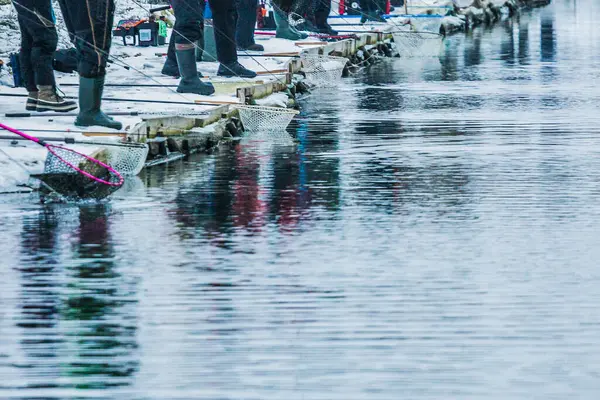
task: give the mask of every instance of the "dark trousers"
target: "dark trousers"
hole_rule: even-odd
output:
[[[360,0],[359,3],[362,11],[366,13],[371,12],[376,13],[374,14],[381,13],[385,13],[386,9],[386,3],[388,3],[384,0]]]
[[[111,44],[115,5],[113,0],[64,0],[65,8],[62,13],[66,13],[65,21],[69,21],[67,27],[70,29],[70,34],[75,40],[75,44],[79,54],[78,71],[81,77],[91,78],[102,77],[106,74],[106,66]]]
[[[257,14],[258,0],[236,0],[236,35],[235,35],[237,46],[243,49],[247,48],[255,43],[254,38],[254,31],[257,19]]]
[[[314,20],[316,28],[326,28],[328,25],[327,20],[331,11],[331,0],[315,0],[316,4],[314,8]]]
[[[55,83],[52,63],[58,40],[56,29],[54,23],[54,16],[50,0],[15,0],[14,5],[18,15],[18,19],[21,35],[21,47],[19,55],[21,72],[27,91],[38,91],[37,86],[53,86]]]
[[[171,4],[176,18],[173,34],[169,44],[168,55],[169,60],[176,61],[175,54],[175,45],[195,43],[202,37],[204,6],[204,0],[171,0]],[[228,64],[237,61],[237,50],[235,40],[236,17],[234,0],[209,0],[209,4],[213,15],[213,22],[218,61],[223,64]]]
[[[276,7],[280,9],[284,12],[287,13],[291,11],[295,4],[298,0],[273,0],[272,4]]]

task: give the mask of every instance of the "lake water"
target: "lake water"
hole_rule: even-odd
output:
[[[0,200],[0,398],[23,399],[387,399],[597,399],[600,394],[600,225],[600,91],[597,86],[600,73],[599,6],[592,0],[556,0],[552,6],[522,14],[520,18],[447,39],[445,57],[437,61],[384,60],[332,90],[319,90],[302,102],[303,111],[289,129],[296,141],[250,139],[209,154],[145,172],[104,204],[42,206],[30,196],[3,196]]]

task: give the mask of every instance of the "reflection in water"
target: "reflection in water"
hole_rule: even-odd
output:
[[[27,201],[0,203],[0,258],[7,264],[0,285],[0,376],[0,398],[213,399],[466,399],[597,398],[600,321],[597,222],[600,211],[598,183],[600,135],[596,105],[600,100],[597,88],[580,77],[596,77],[600,45],[588,31],[595,28],[600,9],[558,0],[552,8],[528,12],[494,27],[448,38],[446,55],[437,62],[396,59],[378,63],[331,90],[319,90],[302,102],[302,112],[289,127],[293,142],[251,136],[208,155],[195,155],[164,168],[146,170],[133,197],[122,192],[107,205],[42,206]]]
[[[136,350],[135,334],[136,330],[134,311],[130,309],[133,305],[127,284],[116,270],[113,240],[109,231],[109,210],[107,205],[81,206],[79,213],[79,224],[73,250],[73,258],[78,261],[66,270],[66,297],[61,311],[68,339],[68,345],[74,359],[64,366],[65,374],[73,378],[77,388],[100,388],[127,385],[138,364],[132,357]]]
[[[62,341],[58,333],[60,296],[60,290],[58,286],[62,270],[58,254],[59,247],[57,230],[58,226],[58,217],[52,208],[44,206],[39,212],[30,217],[24,218],[23,230],[21,236],[22,250],[22,263],[19,269],[21,281],[21,293],[19,301],[21,310],[16,326],[20,328],[22,337],[21,344],[24,360],[17,367],[27,369],[31,378],[22,382],[23,386],[31,388],[45,388],[58,386],[61,345]]]

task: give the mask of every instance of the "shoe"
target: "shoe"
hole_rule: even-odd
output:
[[[80,127],[95,126],[102,126],[118,130],[122,129],[122,124],[102,112],[100,108],[104,85],[104,77],[86,78],[80,76],[79,91],[79,105],[80,111],[75,121],[75,125]]]
[[[178,64],[170,59],[168,57],[163,67],[160,74],[173,77],[178,78],[180,77]]]
[[[211,83],[203,82],[199,79],[196,63],[195,48],[175,51],[181,77],[180,83],[176,89],[178,93],[190,93],[208,96],[213,94],[215,91],[214,87]]]
[[[57,88],[54,86],[39,86],[36,109],[39,112],[51,111],[60,112],[68,112],[76,109],[77,105],[74,101],[66,100],[58,94]]]
[[[37,111],[38,97],[38,92],[36,91],[34,92],[29,92],[28,97],[26,103],[26,110],[31,111]]]
[[[364,24],[368,21],[375,22],[387,22],[383,17],[381,13],[376,13],[378,14],[363,14],[361,17],[360,24]]]
[[[318,28],[318,33],[326,34],[332,36],[336,36],[338,35],[338,31],[334,30],[329,24],[326,24],[322,27]]]
[[[242,65],[238,61],[228,64],[220,64],[217,74],[219,76],[230,77],[253,78],[257,76],[256,72],[249,70]]]
[[[238,48],[238,50],[245,51],[257,51],[259,52],[264,51],[264,46],[254,43],[245,48]]]
[[[288,15],[277,7],[274,7],[274,17],[277,28],[276,29],[276,38],[288,39],[289,40],[298,40],[306,38],[309,35],[302,34],[294,28],[289,24]]]

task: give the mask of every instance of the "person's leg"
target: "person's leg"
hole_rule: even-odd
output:
[[[106,66],[110,49],[115,6],[113,0],[78,0],[69,2],[68,17],[73,24],[71,28],[79,54],[78,71],[80,76],[79,87],[79,101],[80,111],[75,121],[76,126],[92,126],[96,125],[116,129],[122,129],[122,124],[107,116],[101,109],[101,103],[106,71]]]
[[[202,27],[204,8],[203,0],[172,0],[171,3],[175,14],[176,20],[172,36],[174,36],[174,46],[178,68],[181,79],[177,91],[181,93],[191,93],[203,95],[210,95],[214,93],[214,88],[212,84],[203,82],[199,79],[196,63],[196,43],[202,36]]]
[[[257,18],[257,14],[256,10],[258,6],[258,0],[236,0],[236,12],[237,16],[236,20],[236,42],[238,48],[258,51],[262,51],[264,50],[263,46],[256,44],[254,38],[254,31]]]
[[[26,109],[29,111],[35,111],[37,107],[38,90],[35,81],[35,77],[31,60],[32,43],[33,39],[26,28],[27,22],[22,18],[17,7],[19,25],[21,34],[21,47],[19,53],[19,64],[21,75],[28,93],[28,97],[26,103]]]
[[[234,76],[252,78],[257,74],[245,68],[237,61],[237,47],[235,41],[235,7],[234,0],[209,0],[209,2],[213,16],[213,23],[215,34],[215,39],[217,50],[217,57],[220,64],[217,74],[221,76]]]
[[[328,18],[330,14],[331,10],[331,0],[316,0],[315,15],[315,22],[316,26],[321,33],[325,33],[331,35],[336,35],[339,33],[334,30],[328,23]]]
[[[50,0],[19,0],[14,3],[19,15],[21,30],[25,32],[24,37],[30,50],[23,53],[24,56],[28,91],[33,92],[37,91],[37,102],[32,100],[28,101],[27,108],[32,110],[34,102],[36,111],[70,111],[77,108],[75,102],[64,99],[57,93],[53,68],[53,60],[58,40],[58,37],[54,23],[54,15]]]
[[[167,55],[164,65],[161,72],[163,75],[172,76],[178,78],[180,77],[179,70],[176,57],[175,48],[175,34],[174,30],[171,34],[168,46]]]

